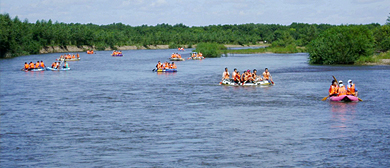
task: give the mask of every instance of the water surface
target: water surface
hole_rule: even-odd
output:
[[[200,167],[388,167],[390,163],[390,118],[389,101],[390,66],[314,66],[307,63],[308,54],[236,54],[220,58],[208,58],[204,60],[187,60],[183,62],[176,62],[179,73],[155,73],[151,71],[158,61],[168,61],[168,56],[178,50],[131,50],[123,51],[124,57],[111,57],[109,51],[99,51],[95,54],[89,55],[80,53],[81,61],[69,62],[72,71],[52,72],[24,72],[20,70],[25,62],[43,60],[49,66],[60,54],[47,54],[26,56],[9,59],[0,60],[1,79],[0,162],[1,167]],[[218,85],[225,67],[231,72],[235,67],[240,71],[256,69],[261,73],[266,67],[270,70],[276,85],[272,87],[235,87]],[[357,84],[360,97],[365,101],[356,103],[336,103],[320,100],[325,97],[333,75],[346,82],[350,78]],[[185,57],[190,56],[190,50],[180,53]]]

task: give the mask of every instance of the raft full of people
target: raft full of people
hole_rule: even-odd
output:
[[[177,67],[174,62],[171,63],[167,62],[161,63],[159,60],[158,62],[155,69],[154,69],[151,71],[158,72],[177,72]]]
[[[122,57],[123,56],[122,51],[116,51],[114,50],[112,54],[111,55],[111,56],[116,57]]]
[[[329,94],[326,98],[325,96],[322,100],[325,101],[328,97],[330,101],[343,102],[353,102],[362,101],[362,99],[358,98],[358,90],[352,80],[348,80],[348,84],[345,86],[341,80],[337,82],[335,76],[329,89]]]
[[[262,75],[262,78],[261,76],[257,74],[257,70],[255,68],[252,72],[249,69],[243,72],[242,74],[235,68],[232,74],[232,76],[230,76],[228,69],[229,68],[225,68],[225,70],[222,75],[222,80],[219,85],[243,86],[270,86],[274,85],[271,74],[269,73],[268,68],[265,68],[265,70]]]
[[[181,55],[177,53],[172,53],[171,58],[170,56],[170,61],[185,61],[185,59],[181,57]]]
[[[70,55],[72,54],[69,54],[61,55],[59,59],[56,60],[63,61],[80,61],[80,56],[77,52],[76,56],[75,54]]]
[[[201,52],[197,53],[198,52],[192,52],[189,58],[188,59],[196,60],[200,60],[204,59],[203,54]]]

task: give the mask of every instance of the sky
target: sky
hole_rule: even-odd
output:
[[[149,25],[155,25],[165,23],[172,25],[181,23],[188,26],[198,26],[253,23],[289,25],[294,22],[300,23],[319,24],[325,23],[334,25],[347,24],[367,24],[374,23],[385,24],[390,12],[390,0],[0,0],[0,14],[8,13],[13,19],[16,15],[22,21],[27,20],[34,23],[38,20],[49,20],[67,23],[91,23],[99,25],[105,25],[115,23],[121,23],[132,26]]]

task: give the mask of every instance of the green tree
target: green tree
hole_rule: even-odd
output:
[[[319,35],[319,37],[314,40],[310,43],[308,48],[310,63],[315,64],[352,64],[360,57],[364,57],[371,56],[373,53],[374,39],[371,31],[367,27],[363,26],[356,26],[353,25],[349,26],[340,26],[332,28]]]

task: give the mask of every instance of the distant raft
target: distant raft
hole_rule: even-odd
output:
[[[177,72],[177,69],[154,69],[151,71],[158,72]]]
[[[231,79],[225,79],[221,82],[219,83],[222,85],[239,86],[272,86],[276,84],[274,83],[273,83],[267,80],[257,81],[253,83],[252,82],[242,83],[237,83],[235,82]]]
[[[57,69],[57,68],[46,67],[46,70],[51,71],[68,71],[70,70],[69,66],[68,68],[61,68]]]
[[[62,61],[80,61],[80,58],[74,58],[68,59],[60,58],[57,60]]]
[[[123,54],[112,54],[113,57],[123,57]]]
[[[185,59],[183,58],[179,58],[175,57],[177,58],[170,58],[170,61],[185,61]]]

